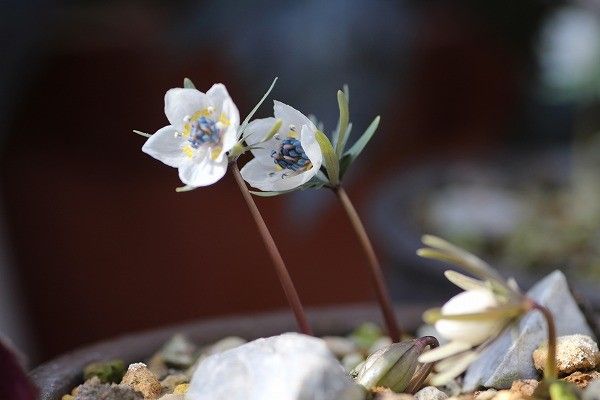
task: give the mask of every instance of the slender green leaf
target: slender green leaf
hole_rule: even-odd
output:
[[[343,144],[345,143],[346,139],[345,139],[349,122],[349,109],[348,100],[345,93],[338,89],[337,96],[338,103],[339,109],[339,115],[338,128],[335,143],[335,149],[338,159],[341,158],[342,154],[344,150]]]
[[[328,137],[321,131],[316,131],[315,137],[321,149],[323,155],[323,159],[326,171],[330,182],[333,186],[337,186],[339,183],[339,160],[331,143]]]
[[[196,88],[194,84],[190,79],[186,77],[183,82],[183,87],[186,88],[194,89]]]
[[[242,135],[243,132],[246,128],[250,120],[262,104],[266,99],[274,87],[279,77],[275,77],[272,83],[264,95],[247,116],[242,123],[238,131],[238,137]]]
[[[373,136],[377,129],[380,121],[380,116],[377,116],[372,122],[362,135],[353,145],[346,153],[352,157],[352,161],[358,157],[370,140]]]

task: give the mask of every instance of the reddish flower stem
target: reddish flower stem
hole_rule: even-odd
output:
[[[370,275],[389,335],[393,342],[400,342],[401,331],[397,322],[390,296],[386,287],[383,272],[365,228],[356,210],[344,189],[340,186],[332,188],[344,209],[366,254],[369,264],[369,269]]]
[[[282,287],[295,317],[300,332],[308,335],[312,335],[312,330],[309,324],[298,294],[282,257],[273,238],[242,177],[236,162],[230,164],[236,183],[237,183],[252,216],[266,248],[271,258]]]
[[[548,335],[547,356],[546,365],[544,369],[544,378],[549,381],[556,380],[558,376],[556,362],[556,347],[557,337],[555,324],[553,316],[549,309],[529,299],[530,303],[529,308],[539,311],[542,314],[546,321],[548,330]]]

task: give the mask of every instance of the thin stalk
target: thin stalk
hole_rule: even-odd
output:
[[[538,311],[542,314],[546,321],[548,329],[548,335],[547,356],[546,365],[544,369],[544,378],[549,381],[556,380],[558,376],[556,364],[556,343],[557,339],[555,323],[552,314],[549,309],[539,304],[532,301],[530,307]]]
[[[388,333],[393,342],[400,342],[401,331],[397,322],[389,293],[385,284],[384,276],[380,265],[371,242],[356,210],[344,189],[340,186],[332,188],[344,209],[368,258],[370,275],[383,316],[387,327]]]
[[[282,257],[272,236],[254,201],[251,194],[248,190],[239,170],[236,162],[232,162],[230,166],[233,172],[233,175],[245,200],[266,248],[271,258],[276,272],[289,304],[295,317],[300,332],[308,335],[312,335],[312,331],[302,305],[296,289]]]

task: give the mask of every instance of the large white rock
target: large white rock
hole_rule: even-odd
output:
[[[480,386],[501,389],[510,388],[513,380],[538,378],[538,373],[534,367],[532,352],[547,339],[547,329],[545,321],[539,312],[532,311],[524,316],[517,325],[516,329],[506,331],[482,352],[481,356],[469,366],[464,379],[463,386],[463,391],[472,391]],[[547,307],[553,314],[558,336],[576,334],[593,335],[583,315],[571,294],[564,274],[558,270],[553,272],[540,281],[529,290],[527,295],[538,303]]]
[[[259,339],[219,354],[212,355],[201,362],[194,373],[185,400],[262,400],[266,399],[289,400],[356,400],[364,398],[363,391],[354,383],[334,356],[328,349],[324,341],[320,339],[296,333],[287,333],[277,336]]]

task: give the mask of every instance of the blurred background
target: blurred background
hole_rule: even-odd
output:
[[[145,139],[132,133],[132,128],[150,133],[167,124],[163,111],[163,94],[189,76],[201,90],[223,81],[244,117],[276,76],[280,78],[272,96],[318,117],[330,132],[337,122],[336,90],[348,83],[354,140],[378,113],[383,118],[378,134],[347,175],[346,186],[366,224],[384,264],[394,299],[400,303],[434,302],[448,297],[453,289],[443,281],[440,266],[414,257],[421,233],[439,234],[481,255],[526,286],[558,267],[568,273],[574,287],[600,306],[600,136],[600,4],[596,1],[487,0],[375,1],[369,0],[213,2],[187,1],[8,1],[1,4],[0,114],[0,332],[12,338],[34,364],[85,343],[127,332],[198,318],[284,308],[286,301],[241,196],[230,175],[210,188],[177,194],[178,173],[139,151]],[[257,200],[307,306],[373,301],[362,252],[332,192],[315,191]],[[256,115],[271,115],[270,100]]]

